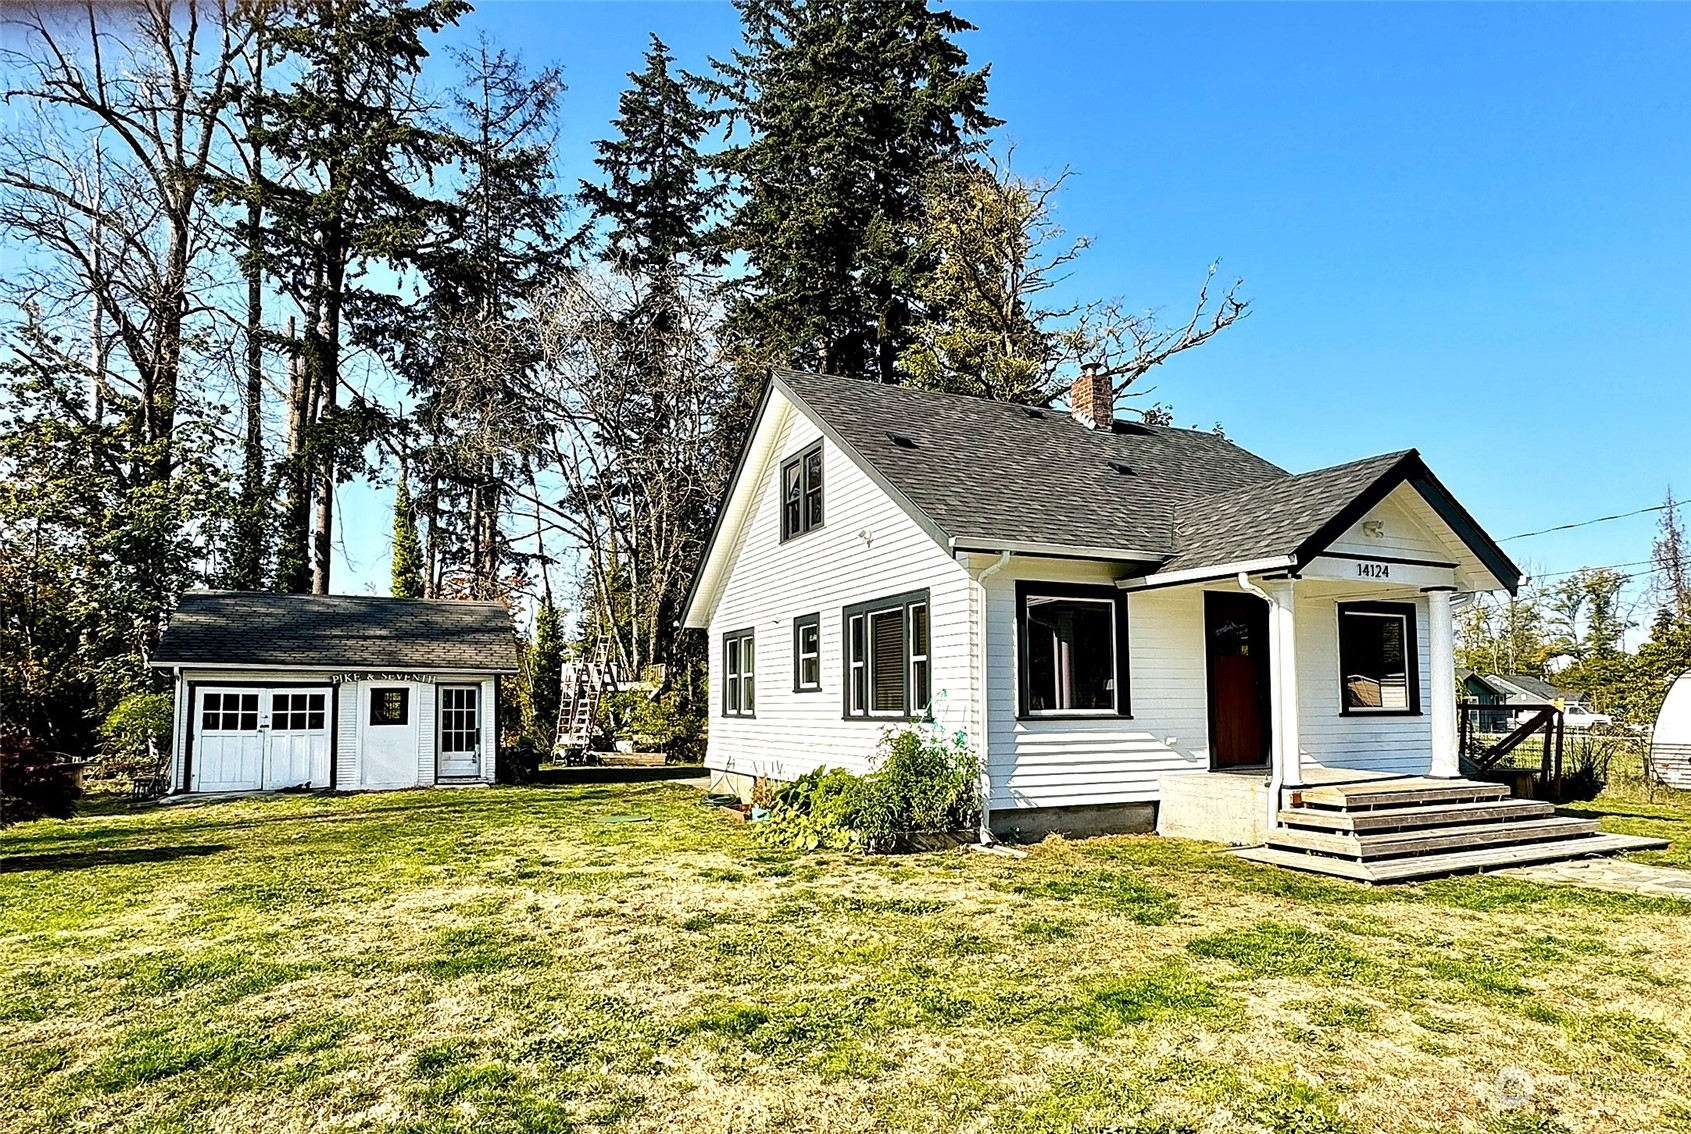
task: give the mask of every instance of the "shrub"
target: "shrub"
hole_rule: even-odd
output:
[[[58,755],[41,749],[31,737],[9,734],[0,736],[0,826],[45,817],[68,819],[74,814],[76,802],[82,795],[73,767],[59,759]]]
[[[980,812],[978,785],[980,762],[959,737],[947,739],[930,730],[909,728],[884,735],[870,773],[860,777],[841,769],[818,770],[796,780],[776,793],[771,815],[759,830],[768,840],[804,849],[860,849],[872,852],[889,852],[909,845],[915,835],[967,831],[979,824]]]
[[[173,699],[169,693],[133,693],[123,698],[108,714],[100,728],[103,756],[103,770],[109,773],[133,775],[152,774],[158,767],[162,745],[168,743],[173,725]]]
[[[613,738],[633,741],[637,749],[648,751],[663,751],[675,762],[687,763],[701,759],[705,733],[705,715],[698,707],[690,704],[677,691],[667,691],[654,695],[646,691],[631,690],[613,694],[606,699],[605,706]]]
[[[1563,756],[1563,775],[1559,802],[1589,801],[1596,798],[1608,783],[1612,761],[1628,748],[1628,737],[1594,732],[1567,738]]]

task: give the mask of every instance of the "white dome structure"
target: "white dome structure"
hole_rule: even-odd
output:
[[[1681,789],[1691,789],[1691,671],[1675,680],[1661,707],[1653,731],[1650,762],[1655,777],[1662,783]]]

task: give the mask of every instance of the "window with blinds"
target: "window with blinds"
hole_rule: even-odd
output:
[[[844,710],[846,717],[913,718],[926,714],[931,698],[930,624],[928,594],[925,590],[849,606],[842,613],[842,631],[844,643]]]

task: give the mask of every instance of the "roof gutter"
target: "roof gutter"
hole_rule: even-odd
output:
[[[1149,574],[1141,577],[1118,580],[1116,585],[1124,590],[1135,591],[1199,582],[1206,582],[1271,571],[1286,570],[1297,566],[1297,558],[1293,555],[1281,555],[1252,560]]]
[[[516,674],[521,672],[519,667],[417,667],[400,664],[386,665],[373,665],[353,663],[337,664],[277,664],[183,659],[162,661],[155,659],[146,663],[149,668],[172,668],[178,670],[218,670],[345,673],[389,673],[440,674]]]
[[[1007,553],[1016,555],[1150,563],[1158,562],[1168,557],[1166,553],[1146,550],[1075,545],[1037,541],[997,540],[985,542],[967,542],[952,538],[949,549],[954,553]]]

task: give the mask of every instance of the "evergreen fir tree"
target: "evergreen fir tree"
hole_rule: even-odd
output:
[[[528,392],[539,358],[539,336],[530,324],[531,301],[565,266],[557,230],[563,201],[552,185],[552,121],[564,86],[555,67],[530,74],[519,59],[485,41],[456,55],[461,77],[451,101],[457,132],[452,142],[462,179],[431,250],[419,261],[430,288],[408,314],[398,368],[422,397],[417,414],[431,442],[416,455],[442,496],[431,505],[431,539],[436,517],[453,523],[451,546],[462,554],[458,572],[472,598],[499,598],[514,553],[502,525],[512,481],[547,427]]]
[[[402,468],[395,495],[393,522],[391,593],[393,598],[421,598],[425,592],[422,570],[422,553],[414,511],[408,486],[408,477]]]
[[[602,258],[618,271],[663,278],[696,259],[708,264],[720,262],[720,254],[704,236],[713,213],[723,201],[726,187],[709,175],[699,145],[710,129],[711,113],[695,101],[685,82],[672,71],[674,60],[666,45],[653,33],[645,58],[645,70],[628,74],[632,85],[620,95],[615,137],[594,142],[604,184],[582,180],[580,198],[605,231]]]
[[[559,707],[563,641],[560,611],[548,600],[540,606],[535,623],[535,634],[528,665],[529,695],[528,699],[532,718],[528,729],[544,748],[550,748],[555,736]]]
[[[289,415],[297,430],[282,472],[284,502],[276,581],[279,590],[328,592],[333,493],[369,439],[374,424],[362,408],[339,409],[342,339],[355,335],[369,343],[390,337],[398,321],[396,297],[358,281],[360,264],[414,264],[442,208],[421,192],[449,152],[449,139],[427,122],[427,107],[414,91],[427,51],[423,38],[456,21],[470,7],[462,0],[351,0],[256,10],[260,19],[275,20],[265,31],[271,65],[298,74],[289,88],[256,92],[251,112],[265,123],[264,140],[281,174],[255,170],[260,214],[266,218],[259,261],[304,315]]]
[[[931,173],[973,148],[982,133],[999,123],[986,113],[987,69],[969,70],[967,55],[953,40],[973,25],[923,0],[737,0],[746,41],[704,86],[727,105],[722,117],[748,135],[719,156],[720,167],[732,175],[744,196],[722,233],[727,247],[745,253],[751,271],[748,286],[733,299],[726,333],[746,386],[756,386],[770,364],[785,364],[892,382],[918,316],[917,288],[931,264],[915,233]]]

